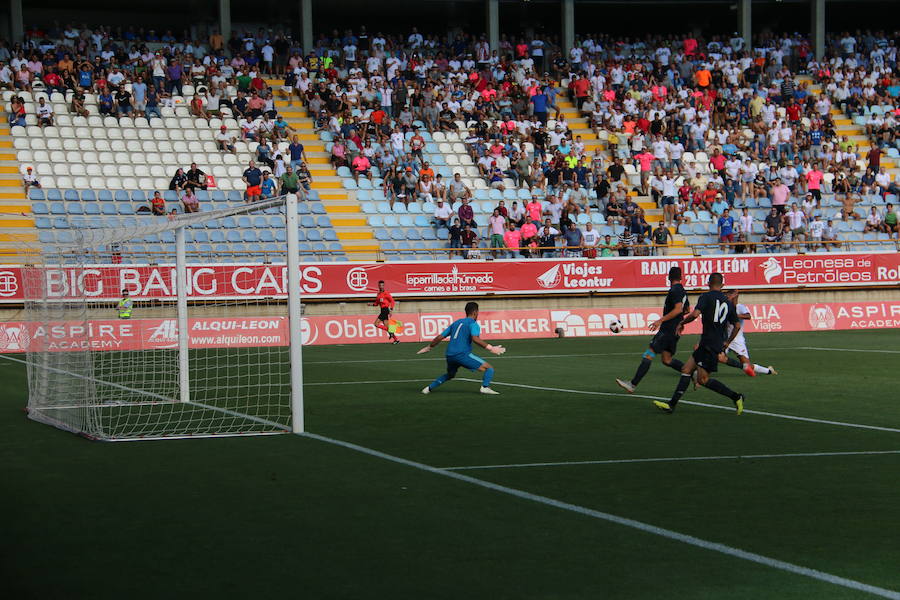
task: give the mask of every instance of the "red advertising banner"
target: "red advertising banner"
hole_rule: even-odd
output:
[[[177,347],[177,323],[175,319],[95,320],[86,325],[82,322],[56,322],[45,326],[26,322],[0,322],[0,352],[95,350],[130,350],[173,349]],[[652,308],[538,309],[482,312],[478,317],[485,339],[527,339],[555,337],[558,329],[567,337],[627,335],[650,335],[648,324],[660,317],[660,310]],[[747,332],[773,332],[900,328],[900,302],[879,302],[798,304],[758,304],[749,306],[753,318],[743,326]],[[230,318],[198,318],[189,320],[191,348],[286,346],[290,342],[286,317],[234,317]],[[303,318],[302,336],[304,345],[383,343],[387,341],[386,332],[374,326],[374,314],[346,316],[312,316]],[[439,334],[462,314],[457,313],[394,314],[402,324],[402,341],[427,341]],[[608,325],[616,319],[625,326],[622,334],[612,334]],[[687,333],[699,333],[699,322],[688,325]]]
[[[704,288],[709,273],[721,272],[730,287],[778,289],[808,287],[893,285],[900,283],[900,253],[820,253],[805,255],[736,255],[713,257],[671,257],[521,260],[387,263],[305,263],[301,265],[301,292],[308,298],[359,298],[375,296],[379,279],[394,296],[474,296],[490,294],[553,294],[562,293],[660,291],[667,289],[666,274],[671,266],[681,266],[687,289]],[[84,297],[109,300],[118,299],[121,289],[128,289],[132,297],[139,299],[171,299],[176,294],[174,265],[130,265],[94,265],[77,270],[65,268],[44,268],[41,280],[49,298]],[[188,296],[197,299],[218,299],[284,297],[287,283],[285,264],[197,264],[188,266]],[[0,268],[0,302],[21,302],[25,295],[22,267]]]

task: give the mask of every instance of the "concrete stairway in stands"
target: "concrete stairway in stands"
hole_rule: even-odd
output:
[[[0,262],[15,262],[20,260],[22,253],[30,250],[23,245],[37,242],[37,234],[31,212],[30,202],[25,195],[20,168],[13,145],[10,129],[5,123],[0,126]],[[32,253],[37,248],[32,248]]]
[[[317,191],[347,256],[350,261],[368,261],[376,259],[379,247],[358,202],[343,186],[341,180],[330,164],[330,154],[325,151],[325,142],[321,141],[314,129],[313,121],[303,106],[296,103],[289,107],[287,100],[276,100],[277,109],[299,136],[305,147],[309,168],[313,179],[312,188]],[[268,79],[267,83],[275,89],[280,89],[281,81]]]

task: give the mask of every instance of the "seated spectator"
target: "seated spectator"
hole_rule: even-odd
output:
[[[634,243],[632,247],[632,256],[649,256],[651,252],[651,249],[647,243],[643,234],[637,234]]]
[[[263,200],[272,198],[277,195],[277,180],[272,177],[269,171],[264,171],[260,187],[260,195]]]
[[[447,197],[449,204],[452,208],[454,202],[472,198],[472,192],[461,179],[460,173],[454,173],[453,179],[448,186]]]
[[[833,224],[833,220],[828,219],[822,233],[822,239],[824,248],[828,251],[832,245],[836,247],[839,245],[836,229]]]
[[[25,104],[21,97],[13,96],[10,101],[10,111],[8,117],[8,122],[10,127],[20,126],[25,128],[26,124],[26,117]]]
[[[132,94],[126,89],[124,85],[119,85],[115,95],[115,101],[116,111],[119,116],[131,116],[133,109],[133,103]]]
[[[198,93],[194,95],[190,103],[190,111],[191,115],[197,117],[209,120],[210,116],[205,107],[203,100]]]
[[[332,146],[331,155],[331,163],[333,168],[337,169],[342,166],[348,166],[348,150],[342,138],[336,138]]]
[[[762,238],[762,242],[767,253],[777,253],[781,251],[782,235],[773,227],[769,226]]]
[[[79,116],[87,118],[90,112],[86,109],[85,104],[86,97],[81,87],[76,87],[72,96],[70,108],[73,114]]]
[[[101,116],[115,116],[116,111],[114,98],[107,87],[102,88],[98,97],[98,111]]]
[[[365,177],[370,180],[372,179],[371,168],[371,164],[368,158],[363,154],[358,154],[351,160],[352,174],[355,182],[358,184],[359,178],[361,176]]]
[[[176,172],[170,181],[169,190],[180,192],[184,189],[186,184],[188,180],[187,176],[182,168],[178,168]]]
[[[300,183],[299,178],[290,165],[285,168],[285,172],[280,176],[280,188],[281,194],[295,194],[299,191]]]
[[[160,192],[159,191],[155,191],[153,196],[150,201],[150,210],[153,215],[164,216],[167,214],[165,201]]]
[[[36,177],[33,172],[33,168],[30,166],[26,167],[26,172],[23,178],[23,184],[25,192],[26,198],[31,188],[41,189],[41,185]]]
[[[875,206],[872,206],[868,215],[867,216],[865,225],[863,231],[864,233],[873,232],[880,232],[884,230],[882,217]]]
[[[442,200],[438,199],[434,210],[433,217],[434,217],[433,222],[434,227],[439,228],[448,228],[452,212],[451,208]]]
[[[714,217],[719,217],[724,214],[724,212],[728,210],[729,204],[726,202],[721,193],[716,193],[715,200],[710,207],[709,210]]]
[[[183,188],[195,191],[198,189],[203,190],[207,189],[206,173],[199,169],[195,163],[191,163],[190,168],[185,174],[186,180]]]
[[[274,169],[274,161],[272,155],[272,149],[271,147],[265,138],[262,137],[256,149],[256,158],[259,163],[264,164]]]
[[[445,200],[446,198],[447,190],[446,186],[443,182],[442,176],[441,174],[437,174],[434,180],[434,182],[432,194],[435,199]]]
[[[297,174],[298,180],[301,186],[307,191],[311,190],[312,177],[311,173],[307,166],[306,162],[301,162]]]
[[[42,95],[38,100],[38,105],[36,111],[38,119],[38,123],[41,128],[48,126],[53,126],[54,123],[52,106],[45,102],[45,99]]]
[[[183,204],[185,213],[194,213],[199,211],[199,201],[192,187],[187,187],[185,192],[181,199]]]
[[[228,133],[226,125],[222,125],[218,134],[216,134],[216,142],[220,151],[236,154],[236,138]]]
[[[889,234],[889,237],[893,237],[894,234],[898,234],[898,239],[900,239],[900,220],[897,213],[894,209],[892,203],[888,203],[883,218],[883,223],[884,231]]]

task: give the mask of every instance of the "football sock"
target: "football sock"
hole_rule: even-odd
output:
[[[681,372],[684,365],[683,361],[672,357],[668,366],[676,371]]]
[[[634,376],[631,381],[632,385],[637,386],[641,380],[647,373],[652,365],[652,361],[646,358],[642,358],[640,363]]]
[[[494,373],[494,368],[489,368],[484,371],[482,382],[482,387],[489,387],[493,377]]]
[[[383,322],[379,321],[375,323],[375,326],[380,329],[387,331],[388,329],[386,325]]]
[[[727,366],[734,367],[734,368],[743,369],[743,365],[742,364],[739,360],[729,356],[726,362]]]
[[[428,387],[431,390],[433,390],[450,379],[449,375],[445,373],[434,380]]]
[[[703,385],[707,388],[731,399],[736,400],[739,396],[739,394],[735,392],[721,382],[715,379],[710,379]]]
[[[770,373],[770,369],[768,367],[764,367],[754,363],[753,367],[755,372],[759,374],[768,374]]]
[[[673,410],[683,396],[689,385],[692,379],[691,374],[682,373],[675,390],[669,402],[670,406]]]
[[[394,333],[389,331],[388,333],[389,337],[389,339],[395,339],[396,337]]]

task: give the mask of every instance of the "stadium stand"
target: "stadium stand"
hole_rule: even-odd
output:
[[[263,74],[257,61],[270,40],[250,35],[227,56],[185,43],[124,40],[103,31],[31,38],[28,52],[10,53],[0,75],[7,110],[10,136],[24,184],[31,180],[27,206],[18,190],[8,193],[3,232],[35,227],[34,239],[45,242],[69,240],[72,228],[104,226],[181,210],[187,166],[196,163],[205,178],[196,196],[200,210],[244,202],[246,168],[253,159],[271,173],[266,194],[300,185],[282,177],[286,168],[300,169],[310,191],[302,193],[304,248],[313,259],[440,258],[457,245],[487,248],[503,237],[503,224],[488,222],[495,208],[517,227],[550,219],[552,236],[531,235],[525,255],[552,255],[579,236],[563,236],[570,220],[579,232],[592,222],[588,254],[741,252],[771,250],[823,251],[839,243],[862,249],[881,248],[897,236],[897,183],[897,80],[884,65],[896,64],[896,50],[882,33],[852,44],[849,34],[833,37],[828,61],[816,62],[803,36],[767,36],[748,49],[741,38],[698,40],[688,36],[633,43],[608,37],[580,38],[566,57],[550,46],[539,56],[532,45],[504,43],[492,54],[485,41],[370,37],[366,48],[352,33],[324,42],[305,57],[285,47]],[[223,222],[220,230],[194,232],[195,251],[231,250],[259,257],[282,234],[261,218]],[[476,240],[435,217],[437,199],[457,214],[463,195],[470,201]],[[146,239],[142,250],[165,248],[167,240]],[[525,216],[524,207],[535,198],[541,207]],[[157,208],[148,203],[156,191],[163,192]],[[71,39],[95,40],[75,49]],[[600,246],[608,234],[615,248]]]

